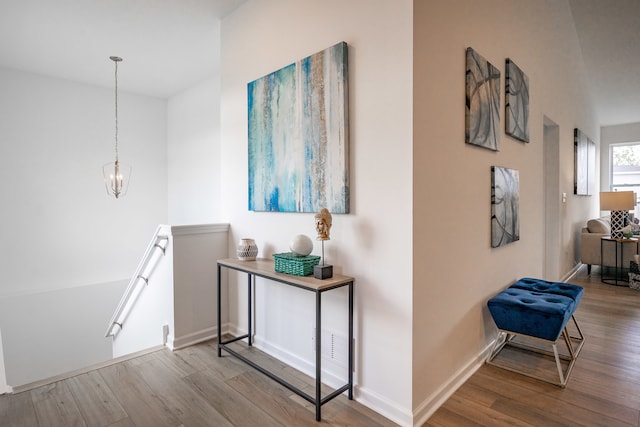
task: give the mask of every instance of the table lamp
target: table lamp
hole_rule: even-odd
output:
[[[623,234],[620,230],[627,225],[629,215],[628,211],[634,208],[635,204],[635,193],[632,191],[617,191],[615,192],[600,192],[600,209],[604,211],[611,211],[611,237],[615,239],[623,238]]]

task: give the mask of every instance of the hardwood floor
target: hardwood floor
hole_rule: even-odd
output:
[[[0,427],[27,426],[31,427],[58,426],[166,427],[191,426],[316,426],[314,406],[247,365],[228,355],[218,359],[215,342],[211,341],[177,351],[161,350],[20,393],[0,396]],[[364,406],[341,395],[322,406],[322,424],[329,426],[373,426],[388,427],[397,425]],[[315,381],[281,362],[255,349],[249,349],[238,343],[235,348],[311,395],[315,389]]]
[[[208,342],[174,352],[162,350],[21,393],[0,396],[0,426],[90,426],[136,427],[160,426],[297,426],[316,425],[313,406],[249,367],[229,356],[218,358],[214,342]],[[629,426],[640,427],[640,292],[625,287],[602,284],[596,266],[591,277],[586,276],[586,269],[572,282],[585,287],[585,293],[576,314],[586,341],[565,389],[485,364],[422,426]],[[322,407],[323,424],[330,426],[395,426],[391,422],[358,403],[340,396]],[[313,380],[256,350],[244,350],[270,369],[277,370],[298,387],[313,390]]]
[[[433,414],[423,427],[446,426],[640,426],[640,292],[627,287],[601,284],[598,267],[593,267],[591,278],[586,275],[586,268],[582,268],[577,278],[570,281],[585,288],[584,296],[575,314],[576,318],[585,337],[585,343],[565,389],[561,388],[492,366],[485,364]]]

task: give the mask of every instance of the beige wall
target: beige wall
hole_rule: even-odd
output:
[[[482,360],[480,356],[495,336],[495,327],[485,307],[488,298],[520,277],[542,275],[544,258],[544,204],[543,119],[545,115],[560,126],[559,193],[566,192],[568,201],[561,206],[559,270],[563,276],[572,271],[577,259],[575,241],[577,230],[592,211],[595,197],[573,196],[573,127],[581,128],[596,140],[598,121],[589,105],[579,47],[568,4],[564,1],[458,0],[414,1],[414,117],[413,186],[414,190],[413,377],[413,403],[416,420],[429,414],[456,382],[463,379]],[[500,150],[496,152],[468,145],[464,143],[465,50],[471,46],[501,71],[501,121]],[[495,249],[490,248],[491,165],[518,169],[520,179],[520,241]],[[522,143],[504,134],[504,88],[505,60],[509,56],[530,78],[530,144]]]

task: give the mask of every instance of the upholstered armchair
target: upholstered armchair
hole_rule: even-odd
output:
[[[602,265],[612,267],[616,266],[615,252],[616,248],[613,242],[607,241],[601,246],[601,242],[601,238],[610,235],[610,224],[608,218],[598,218],[589,220],[586,227],[582,228],[580,249],[581,257],[581,263],[586,264],[588,272],[590,275],[592,265],[601,265],[601,247],[603,248],[602,261]],[[638,253],[638,246],[636,242],[625,242],[620,244],[625,246],[622,251],[624,256],[620,265],[628,269],[632,260],[634,255]],[[618,247],[618,259],[620,259],[620,247]]]

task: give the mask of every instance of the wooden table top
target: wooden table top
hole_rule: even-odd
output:
[[[225,266],[233,269],[250,273],[270,279],[300,287],[315,291],[320,291],[341,286],[355,281],[352,277],[336,274],[331,278],[325,279],[317,279],[312,276],[300,276],[275,272],[275,262],[271,259],[258,258],[254,261],[244,261],[234,258],[222,259],[217,261],[219,265]]]

